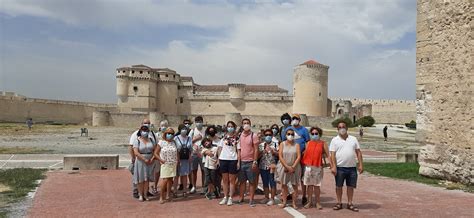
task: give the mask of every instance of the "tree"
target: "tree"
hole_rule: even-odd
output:
[[[360,125],[364,127],[370,127],[374,125],[375,123],[375,119],[373,117],[369,116],[365,116],[361,118],[356,121],[356,126]]]

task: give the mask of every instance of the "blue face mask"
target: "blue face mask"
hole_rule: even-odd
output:
[[[231,133],[235,131],[236,130],[232,127],[228,127],[227,130],[230,134]]]
[[[310,136],[311,140],[318,140],[319,139],[319,135],[312,135]]]
[[[266,140],[264,141],[268,143],[272,141],[272,136],[265,136],[264,140]]]
[[[285,125],[287,125],[291,122],[287,119],[285,119],[281,122]]]
[[[149,132],[145,131],[141,131],[141,136],[145,138],[148,138]]]
[[[196,125],[197,128],[200,129],[203,127],[203,123],[197,122]]]
[[[278,129],[272,129],[273,135],[276,135],[278,133]]]
[[[166,127],[162,127],[161,130],[161,132],[164,132],[167,128]]]
[[[173,134],[167,133],[166,135],[166,139],[169,140],[171,140],[173,138]]]

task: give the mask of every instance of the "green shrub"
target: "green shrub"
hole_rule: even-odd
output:
[[[409,128],[410,129],[416,129],[416,121],[412,120],[411,121],[410,123],[405,123],[405,126]]]
[[[365,116],[357,120],[355,124],[356,126],[360,125],[364,127],[370,127],[374,125],[375,123],[375,121],[373,117],[369,116]]]
[[[340,121],[342,121],[346,123],[348,128],[353,127],[354,127],[354,124],[353,124],[351,119],[349,117],[345,116],[346,117],[342,117],[337,119],[332,122],[332,126],[334,127],[338,127],[337,126]]]

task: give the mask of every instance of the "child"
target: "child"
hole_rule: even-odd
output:
[[[274,175],[276,166],[276,160],[275,158],[278,154],[277,148],[278,144],[272,141],[273,133],[271,129],[264,130],[264,142],[259,145],[259,151],[260,161],[259,167],[264,189],[265,198],[263,199],[261,203],[270,206],[274,204],[275,197],[276,191],[276,183],[274,179]]]
[[[203,139],[201,145],[202,143],[203,148],[201,152],[202,154],[205,158],[204,168],[205,178],[205,182],[204,186],[208,186],[208,191],[205,195],[206,198],[210,200],[212,199],[212,194],[214,194],[216,198],[219,196],[218,191],[214,187],[218,186],[217,181],[217,166],[218,160],[217,153],[218,147],[212,143],[212,140],[208,138],[204,138],[206,139]]]

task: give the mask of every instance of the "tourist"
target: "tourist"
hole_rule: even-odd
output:
[[[361,174],[363,171],[363,161],[359,143],[356,137],[347,134],[347,124],[344,122],[339,122],[337,126],[338,135],[332,139],[329,148],[331,155],[330,155],[332,164],[330,169],[335,176],[336,187],[337,203],[333,209],[338,210],[342,209],[342,196],[343,192],[342,188],[345,180],[347,188],[347,195],[348,201],[347,208],[353,211],[359,211],[357,207],[353,203],[353,194],[357,184],[357,169]],[[358,164],[357,165],[356,158],[357,157]],[[355,167],[358,166],[358,169]]]
[[[179,135],[174,137],[174,139],[178,152],[179,160],[177,170],[178,168],[178,174],[174,180],[174,189],[176,194],[178,193],[177,189],[178,182],[178,178],[180,182],[180,188],[182,188],[178,190],[183,190],[182,194],[185,196],[186,192],[182,187],[186,187],[187,183],[187,178],[190,173],[190,163],[192,155],[191,155],[193,148],[192,144],[192,140],[190,136],[188,136],[190,130],[185,125],[181,124],[178,128]]]
[[[131,163],[129,167],[130,170],[133,176],[134,169],[134,166],[136,158],[133,147],[133,145],[138,139],[139,132],[141,127],[144,126],[150,127],[150,120],[148,119],[144,119],[137,130],[132,133],[129,140],[129,145],[128,150],[131,157]],[[134,198],[139,198],[139,194],[138,191],[137,186],[133,181],[133,177],[132,180],[132,194]],[[153,139],[156,144],[158,141],[154,132],[150,130],[150,134],[149,132],[148,137]],[[158,177],[154,177],[156,182],[159,178],[159,174]],[[153,193],[148,193],[148,195],[153,195]]]
[[[278,143],[273,141],[274,135],[271,129],[264,130],[264,141],[259,146],[259,155],[260,159],[259,164],[260,173],[262,180],[264,190],[264,194],[265,198],[263,199],[261,203],[270,206],[274,204],[276,193],[275,171],[276,169],[276,157],[278,157]]]
[[[307,209],[312,207],[313,202],[313,189],[315,196],[316,208],[320,210],[322,209],[320,198],[320,187],[322,182],[323,176],[323,160],[325,157],[329,157],[329,150],[326,142],[321,139],[323,133],[322,129],[313,126],[310,130],[310,136],[311,140],[306,144],[306,149],[303,156],[302,161],[303,165],[305,166],[303,180],[305,186],[307,186],[308,198],[308,203],[303,207]]]
[[[154,164],[155,162],[154,171],[154,176],[155,180],[153,185],[152,186],[152,192],[155,196],[157,194],[158,186],[160,175],[160,168],[161,168],[159,160],[158,160],[155,158]],[[166,120],[162,120],[159,125],[159,127],[158,131],[155,135],[156,137],[157,143],[162,140],[163,140],[162,135],[164,134],[162,134],[168,127],[168,121]]]
[[[272,133],[273,134],[272,141],[278,144],[278,146],[281,141],[280,129],[278,125],[277,124],[273,124],[271,127]]]
[[[257,185],[258,165],[258,149],[260,142],[258,134],[254,134],[251,130],[251,120],[245,117],[242,121],[242,132],[239,139],[239,158],[240,162],[239,179],[240,186],[239,190],[240,198],[239,203],[243,203],[246,184],[247,180],[249,183],[249,193],[250,197],[249,204],[251,207],[255,207],[254,196]]]
[[[286,207],[287,196],[288,192],[288,184],[292,184],[291,185],[293,189],[292,204],[293,208],[297,209],[296,203],[298,192],[298,185],[301,180],[301,170],[300,161],[301,157],[300,146],[294,139],[295,135],[295,131],[292,129],[288,129],[285,136],[286,140],[280,143],[279,148],[279,162],[277,166],[278,179],[279,179],[282,186],[283,193],[282,196],[282,202],[279,206],[282,208]]]
[[[31,131],[33,123],[33,122],[32,118],[28,118],[26,122],[27,126],[29,131]]]
[[[281,117],[280,117],[282,125],[280,128],[279,132],[280,134],[280,141],[283,141],[284,134],[287,127],[288,129],[289,125],[290,127],[291,117],[288,113],[283,114]]]
[[[308,130],[303,126],[301,124],[301,118],[299,114],[293,114],[291,124],[286,130],[290,129],[294,130],[295,138],[294,136],[295,143],[300,144],[300,148],[301,156],[305,150],[305,146],[306,144],[310,139]],[[306,194],[306,188],[304,185],[302,180],[301,179],[302,195],[302,204],[305,205],[307,201]],[[285,136],[283,134],[282,136],[282,140],[285,140]],[[304,167],[304,166],[300,167],[303,171]],[[305,174],[301,171],[301,175]]]
[[[233,205],[232,197],[234,193],[235,189],[236,175],[238,171],[238,167],[240,164],[238,158],[238,154],[237,147],[239,143],[239,139],[236,133],[237,125],[232,121],[228,121],[226,126],[227,128],[227,132],[223,139],[220,142],[218,146],[218,154],[219,160],[220,170],[222,174],[223,181],[224,197],[219,203],[221,205],[227,204],[229,206]]]
[[[141,126],[140,130],[137,135],[138,139],[133,142],[133,146],[134,154],[136,158],[133,177],[134,182],[138,187],[139,197],[139,201],[149,200],[148,196],[149,182],[154,180],[153,175],[154,158],[153,154],[156,146],[156,141],[148,136],[151,134],[148,123],[145,125]]]
[[[171,128],[167,128],[163,133],[162,138],[165,140],[161,140],[155,150],[155,157],[160,161],[161,165],[161,176],[162,180],[160,186],[161,190],[160,195],[160,199],[159,203],[163,205],[166,196],[166,200],[170,200],[171,189],[173,182],[173,178],[176,176],[177,166],[179,158],[176,145],[174,141],[174,137],[175,131]]]
[[[385,128],[384,126],[383,131],[384,141],[387,141],[388,135],[387,131],[388,129],[387,125],[385,125]]]
[[[219,193],[217,189],[218,185],[217,167],[218,159],[217,153],[218,149],[217,145],[213,143],[210,138],[206,138],[202,140],[203,149],[202,150],[202,154],[205,159],[204,168],[204,173],[203,175],[205,178],[204,186],[208,187],[205,196],[207,199],[211,200],[213,194],[216,198],[219,197]]]
[[[363,128],[360,124],[359,127],[359,135],[361,139],[362,139],[364,132]]]
[[[190,184],[188,188],[190,189],[190,193],[192,194],[196,192],[197,176],[198,168],[200,168],[201,174],[201,184],[204,184],[204,176],[203,162],[204,160],[201,154],[201,142],[205,137],[206,136],[205,131],[206,131],[203,127],[204,125],[202,116],[199,116],[195,117],[195,126],[196,126],[188,135],[192,138],[193,148],[191,160],[191,173],[189,177]]]
[[[211,140],[213,145],[219,145],[221,140],[219,137],[218,132],[218,127],[217,127],[213,125],[209,125],[205,132],[206,138],[210,139]],[[221,184],[222,178],[222,174],[218,167],[218,169],[216,171],[216,175],[217,185],[215,190],[216,198],[219,198],[222,188]]]

